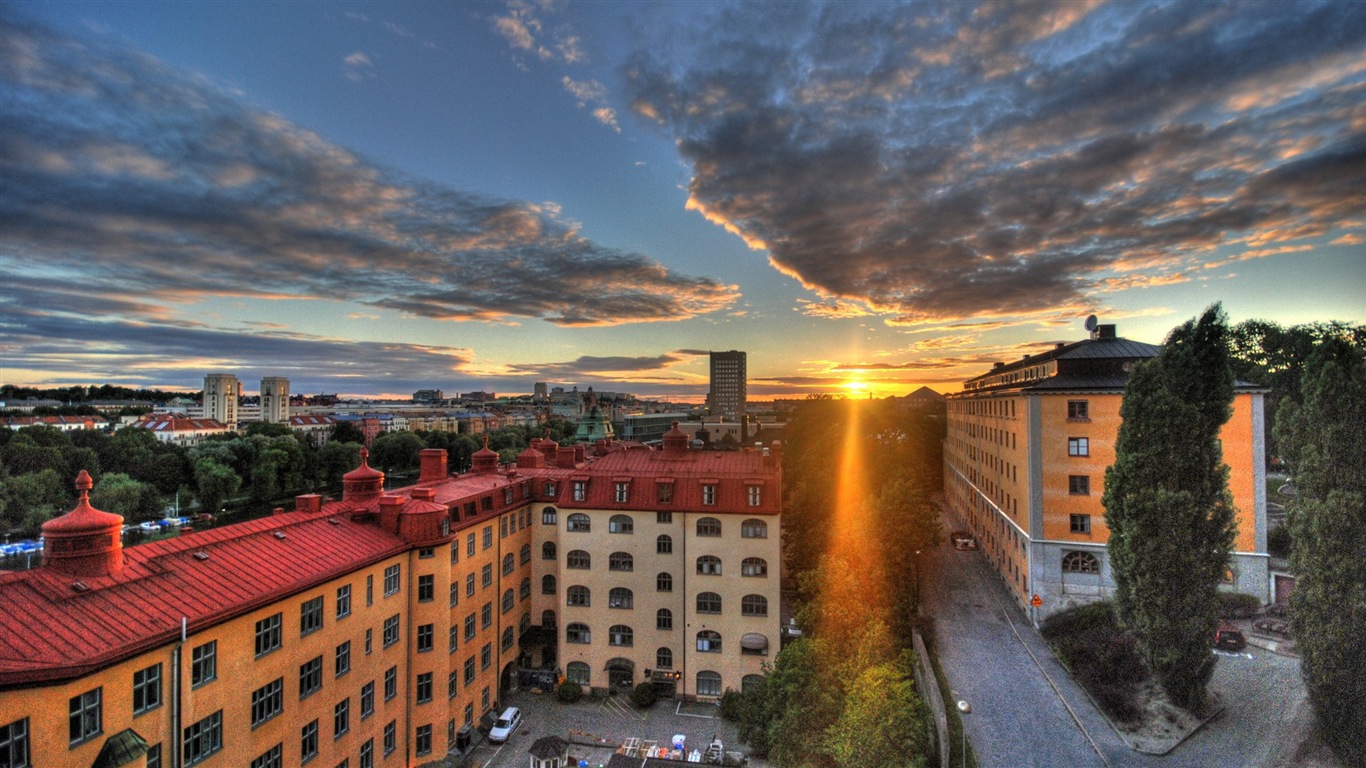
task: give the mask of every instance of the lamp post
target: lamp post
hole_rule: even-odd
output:
[[[921,588],[921,582],[919,572],[919,559],[921,554],[921,550],[916,550],[914,553],[913,567],[914,565],[915,593],[915,612],[918,617],[921,612],[922,595]]]
[[[966,768],[966,718],[960,716],[960,728],[962,735],[961,751],[962,755],[962,767]],[[965,700],[958,700],[957,707],[960,713],[964,716],[971,713],[971,705]]]

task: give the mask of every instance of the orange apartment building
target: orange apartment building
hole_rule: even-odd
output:
[[[342,500],[300,495],[292,512],[123,549],[120,518],[88,505],[89,475],[78,478],[81,500],[75,509],[43,526],[47,545],[43,567],[0,576],[0,766],[39,766],[327,766],[413,766],[440,760],[516,683],[518,669],[548,664],[588,686],[603,688],[651,681],[680,697],[709,697],[752,681],[778,637],[779,452],[717,454],[689,451],[686,437],[675,428],[660,451],[617,445],[561,447],[541,439],[505,469],[487,448],[475,454],[469,474],[449,475],[444,450],[423,450],[419,483],[385,492],[383,474],[364,464],[346,476]]]
[[[948,431],[944,449],[945,497],[951,514],[974,535],[1015,599],[1026,609],[1035,593],[1043,599],[1035,620],[1072,605],[1109,596],[1114,587],[1106,550],[1108,535],[1102,502],[1106,469],[1113,463],[1124,389],[1133,364],[1158,355],[1160,347],[1116,337],[1113,325],[1100,325],[1090,338],[1009,363],[997,363],[991,371],[970,379],[948,400]],[[1236,510],[1237,533],[1227,579],[1228,588],[1269,600],[1266,509],[1263,389],[1238,384],[1231,419],[1220,432],[1224,462],[1230,467],[1229,487]]]

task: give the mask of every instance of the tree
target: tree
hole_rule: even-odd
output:
[[[838,720],[825,731],[825,748],[840,768],[918,768],[927,765],[932,749],[926,726],[929,721],[927,708],[916,694],[911,670],[913,662],[908,652],[895,662],[885,662],[862,670],[851,687]]]
[[[33,473],[0,479],[0,524],[6,532],[17,532],[24,535],[36,534],[41,524],[69,509],[68,489],[70,480],[64,482],[56,470],[44,469]]]
[[[238,491],[241,485],[241,478],[229,467],[212,458],[205,457],[198,460],[195,466],[195,476],[200,507],[204,511],[211,513],[216,512],[222,508],[225,501],[233,497]]]
[[[358,443],[345,443],[329,442],[316,451],[318,482],[326,489],[335,489],[342,487],[344,474],[360,466],[359,452],[361,447]]]
[[[1291,615],[1309,698],[1319,716],[1320,732],[1346,765],[1366,764],[1366,659],[1360,652],[1362,636],[1366,636],[1366,572],[1361,559],[1366,550],[1366,439],[1361,426],[1366,423],[1366,357],[1343,339],[1325,339],[1310,357],[1301,383],[1302,403],[1284,403],[1275,428],[1301,498],[1291,506],[1288,521],[1293,543],[1290,562],[1298,580],[1291,596]]]
[[[1225,318],[1218,304],[1170,332],[1160,355],[1135,367],[1124,395],[1114,465],[1107,470],[1103,501],[1110,533],[1108,548],[1116,585],[1115,605],[1122,625],[1136,636],[1138,651],[1175,704],[1192,711],[1203,711],[1215,661],[1207,646],[1218,621],[1217,587],[1223,577],[1234,536],[1234,513],[1218,440],[1221,427],[1230,418],[1233,387]]]
[[[359,428],[349,421],[341,421],[335,423],[332,430],[329,441],[334,442],[354,443],[363,445],[365,442],[365,437],[363,432]]]
[[[163,499],[151,485],[134,479],[123,473],[105,473],[96,483],[92,491],[90,500],[92,505],[99,509],[121,515],[128,522],[159,519],[165,506]]]
[[[421,438],[411,432],[402,431],[385,433],[375,439],[371,451],[370,463],[388,473],[407,471],[414,469],[418,466],[420,452],[425,446]]]

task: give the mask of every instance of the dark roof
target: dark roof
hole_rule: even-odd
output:
[[[534,742],[528,750],[529,754],[539,759],[545,760],[557,757],[563,757],[569,746],[568,742],[558,736],[552,735],[543,737]]]

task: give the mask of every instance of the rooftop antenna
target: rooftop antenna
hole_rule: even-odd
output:
[[[1091,314],[1085,319],[1084,324],[1085,329],[1091,334],[1093,338],[1098,327],[1098,319],[1095,314]]]

